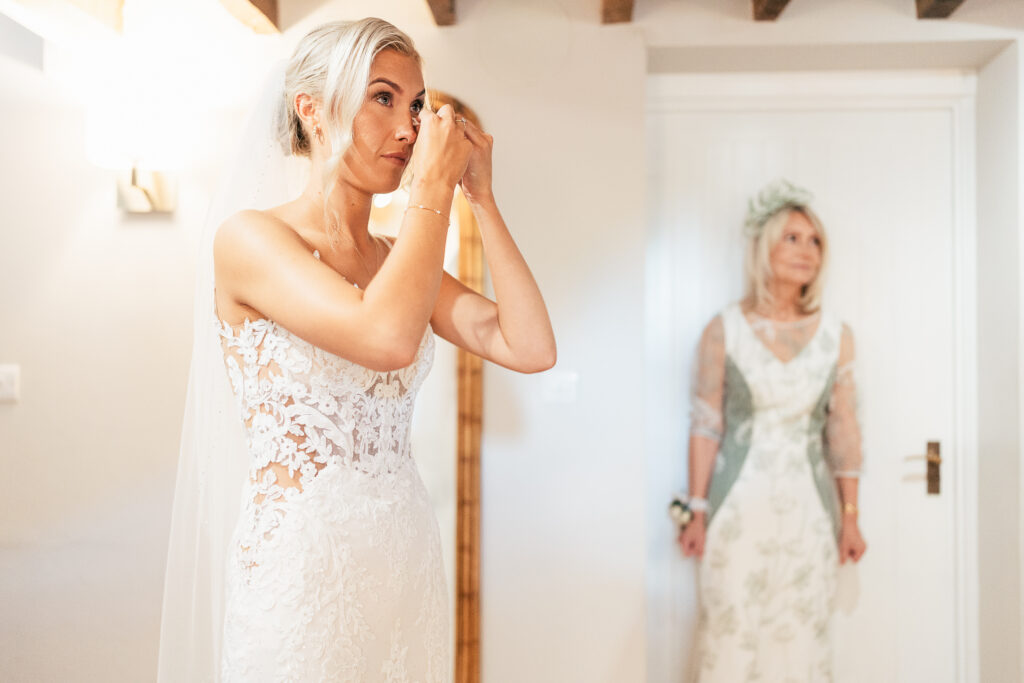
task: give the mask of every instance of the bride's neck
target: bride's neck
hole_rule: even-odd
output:
[[[372,199],[372,195],[354,188],[342,182],[338,182],[331,194],[326,215],[324,211],[325,193],[317,174],[314,174],[301,197],[309,206],[314,225],[318,225],[329,238],[333,232],[345,242],[347,238],[360,248],[371,242],[368,227]]]

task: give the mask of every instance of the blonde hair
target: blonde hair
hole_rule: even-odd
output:
[[[307,157],[311,155],[311,131],[301,120],[294,105],[295,97],[302,92],[321,102],[323,115],[319,123],[323,133],[330,142],[331,155],[325,162],[322,176],[325,218],[328,222],[328,235],[334,234],[332,216],[328,216],[330,195],[336,187],[342,157],[352,142],[352,124],[367,91],[373,59],[383,50],[393,50],[422,63],[411,38],[389,22],[378,18],[366,18],[356,21],[334,21],[315,27],[300,40],[287,65],[283,97],[287,112],[285,123],[285,144],[292,154]]]
[[[819,268],[813,280],[802,288],[798,304],[800,311],[805,314],[812,314],[820,309],[824,283],[824,276],[829,255],[827,235],[822,220],[807,206],[789,206],[772,215],[757,233],[749,239],[746,255],[747,302],[754,308],[774,303],[770,285],[772,277],[771,252],[783,236],[785,227],[794,212],[798,212],[805,216],[817,232],[820,243],[821,258]]]

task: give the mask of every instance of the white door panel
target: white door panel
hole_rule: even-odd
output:
[[[742,294],[743,241],[741,228],[748,198],[768,181],[783,176],[812,190],[832,248],[825,304],[852,326],[856,338],[865,460],[861,491],[861,526],[870,549],[856,570],[842,572],[843,599],[854,598],[855,607],[833,620],[837,682],[886,681],[944,683],[958,681],[964,639],[958,628],[962,578],[957,575],[957,514],[964,514],[954,478],[961,415],[956,414],[958,303],[958,231],[956,198],[966,191],[957,163],[964,97],[900,103],[887,96],[873,107],[870,95],[851,101],[825,94],[802,96],[799,105],[769,96],[711,103],[684,96],[655,99],[649,109],[649,351],[649,597],[650,681],[683,681],[689,668],[696,609],[693,562],[681,559],[663,509],[672,491],[684,486],[690,365],[699,334],[712,315]],[[924,455],[927,441],[942,442],[942,494],[926,496]]]

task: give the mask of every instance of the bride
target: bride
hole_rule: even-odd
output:
[[[231,192],[250,199],[209,232],[197,293],[195,348],[172,525],[161,639],[160,682],[378,681],[448,683],[450,675],[449,613],[436,518],[408,447],[414,398],[431,364],[434,334],[495,363],[524,373],[545,370],[555,363],[555,340],[540,292],[496,207],[491,186],[491,137],[446,106],[433,113],[426,100],[420,59],[409,37],[382,19],[320,25],[303,38],[267,99],[269,122],[256,122],[257,135],[269,135],[270,145],[249,144]],[[478,295],[441,269],[453,194],[460,183],[479,224],[497,301]],[[397,240],[384,240],[367,230],[372,197],[394,191],[409,173],[410,199]],[[283,190],[287,155],[309,158],[309,184],[291,201],[256,208]]]

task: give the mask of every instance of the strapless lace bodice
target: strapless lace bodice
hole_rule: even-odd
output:
[[[232,326],[217,320],[227,369],[247,435],[250,467],[226,576],[228,597],[222,665],[224,681],[353,681],[446,682],[449,663],[447,602],[436,517],[409,450],[414,399],[432,364],[434,343],[429,325],[412,364],[396,371],[373,371],[318,348],[268,319]]]
[[[250,462],[250,481],[257,487],[251,502],[260,508],[304,490],[323,467],[332,463],[376,476],[395,472],[410,459],[410,429],[415,395],[431,367],[434,344],[429,324],[412,365],[398,370],[385,372],[368,369],[310,344],[269,319],[260,319],[235,327],[218,320],[227,370],[246,429]],[[276,527],[276,516],[249,509],[249,516],[260,522],[251,532],[267,535]]]

